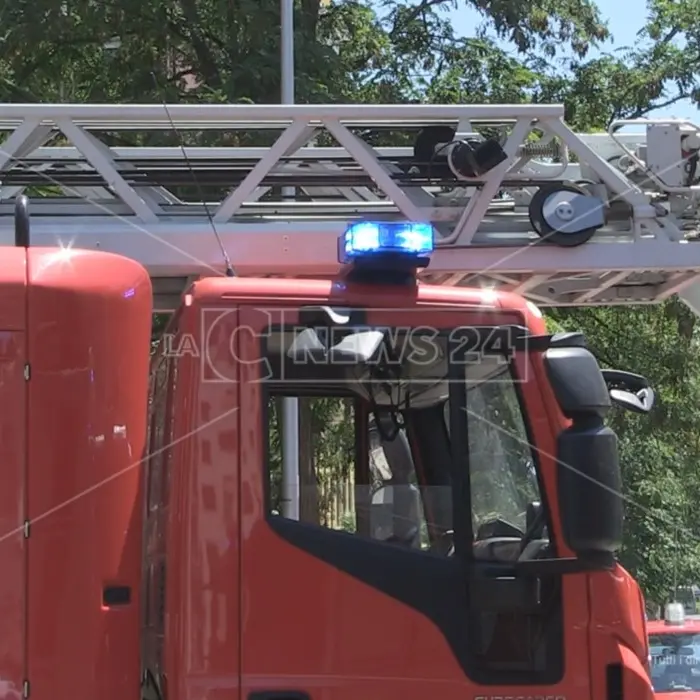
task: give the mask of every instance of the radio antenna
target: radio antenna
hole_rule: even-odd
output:
[[[176,126],[172,117],[165,98],[165,94],[158,82],[155,72],[151,71],[152,76],[156,89],[161,94],[162,105],[172,129],[178,140],[180,149],[189,172],[197,189],[198,195],[205,210],[207,218],[220,249],[225,265],[225,275],[228,277],[235,277],[235,273],[229,257],[221,238],[218,232],[199,180],[197,177],[191,162],[186,152],[186,148],[182,136]]]

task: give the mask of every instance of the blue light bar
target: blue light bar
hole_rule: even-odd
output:
[[[350,225],[341,240],[340,255],[340,263],[345,264],[355,261],[364,260],[368,261],[374,258],[396,257],[406,260],[416,260],[420,267],[420,260],[427,261],[434,249],[434,230],[431,224],[406,222],[358,222]]]

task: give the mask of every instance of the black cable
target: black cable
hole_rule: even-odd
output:
[[[178,139],[181,151],[189,172],[198,191],[198,195],[205,210],[208,220],[218,244],[225,264],[225,273],[227,277],[234,277],[235,273],[229,257],[217,230],[216,226],[205,198],[203,190],[188,156],[187,155],[184,141],[173,120],[165,99],[165,95],[158,82],[155,72],[151,72],[156,89],[161,95],[162,101],[162,105],[174,133]]]

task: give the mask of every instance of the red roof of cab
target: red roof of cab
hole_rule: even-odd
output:
[[[135,286],[143,283],[144,268],[137,262],[129,258],[107,252],[73,248],[31,248],[29,250],[29,280],[32,285],[54,288],[66,288],[99,294],[122,289],[131,277]]]
[[[379,286],[355,286],[349,291],[354,303],[365,303],[374,308],[408,309],[414,303],[421,304],[469,307],[484,309],[516,311],[522,315],[531,333],[538,335],[547,333],[543,315],[534,304],[514,293],[474,287],[455,287],[432,285],[419,283],[415,288],[385,285],[381,287],[381,294],[377,294]],[[228,299],[245,302],[268,301],[275,298],[289,300],[328,300],[333,294],[342,299],[346,286],[342,279],[242,278],[220,276],[202,279],[194,283],[185,294],[186,306],[194,302],[199,306],[220,304]]]
[[[523,314],[532,330],[538,333],[545,333],[542,314],[535,305],[528,302],[521,296],[508,292],[466,287],[454,287],[420,284],[414,289],[388,286],[382,287],[380,296],[377,286],[353,288],[351,294],[361,299],[365,297],[375,306],[403,308],[413,302],[440,305],[454,305],[517,311]],[[246,299],[252,301],[258,299],[327,299],[333,294],[342,295],[345,288],[342,280],[236,278],[213,277],[199,280],[188,291],[191,300],[201,305],[219,303],[227,298]]]
[[[127,258],[109,253],[82,249],[33,247],[29,248],[6,246],[0,258],[0,283],[2,290],[0,297],[0,330],[22,330],[26,328],[27,284],[49,288],[67,288],[73,290],[108,294],[117,287],[121,288],[132,277],[135,286],[143,284],[143,267],[137,262]]]
[[[674,624],[668,624],[663,620],[647,621],[647,630],[649,635],[667,634],[677,634],[700,633],[700,618],[686,617],[685,621],[682,625]]]
[[[200,280],[189,290],[194,299],[205,301],[220,300],[229,296],[254,298],[275,296],[282,298],[326,298],[333,293],[342,293],[344,286],[343,280],[322,279],[277,279],[238,277],[213,277]],[[439,303],[469,303],[480,306],[489,306],[495,308],[499,306],[513,307],[521,298],[513,294],[482,289],[449,287],[418,284],[418,300]],[[388,285],[382,288],[382,298],[401,298],[405,300],[413,296],[412,290],[400,286],[394,287]],[[376,299],[378,286],[364,287],[357,286],[352,292],[359,295],[370,294]]]

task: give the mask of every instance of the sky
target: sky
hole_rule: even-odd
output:
[[[637,32],[642,28],[646,14],[646,0],[596,0],[601,13],[608,23],[613,39],[601,47],[603,51],[609,51],[617,47],[629,46],[635,43]],[[687,118],[693,120],[696,124],[700,119],[700,112],[688,101],[682,101],[666,109],[650,113],[651,117],[662,118],[666,117]],[[452,13],[455,30],[460,34],[469,35],[483,21],[476,11],[463,9]],[[589,57],[593,58],[599,51],[589,53]]]

